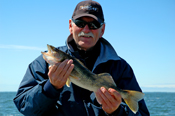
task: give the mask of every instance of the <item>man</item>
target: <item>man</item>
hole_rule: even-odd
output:
[[[102,86],[96,93],[96,97],[93,92],[89,91],[72,84],[68,87],[65,85],[66,81],[74,67],[73,60],[66,60],[60,63],[58,63],[50,67],[45,61],[41,55],[29,65],[26,73],[21,83],[18,91],[14,101],[19,111],[25,115],[35,116],[43,115],[50,116],[54,115],[63,116],[114,116],[135,115],[122,100],[120,94],[115,90],[111,88],[107,90]],[[69,26],[70,36],[68,37],[66,46],[57,48],[67,53],[73,57],[77,58],[84,63],[88,69],[97,74],[106,72],[111,74],[115,82],[119,88],[132,90],[141,91],[133,72],[131,68],[127,63],[127,62],[118,56],[113,48],[108,41],[102,38],[105,30],[105,26],[103,12],[100,4],[94,1],[81,1],[76,7],[72,16],[72,19],[69,20]],[[139,109],[136,115],[141,115],[145,116],[150,115],[145,104],[144,100],[139,101]]]

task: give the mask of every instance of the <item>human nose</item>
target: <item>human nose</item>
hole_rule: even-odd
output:
[[[87,24],[86,24],[82,31],[86,33],[88,33],[90,30]]]

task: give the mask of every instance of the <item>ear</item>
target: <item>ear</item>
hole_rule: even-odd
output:
[[[103,24],[101,28],[100,39],[103,35],[105,30],[105,24]]]
[[[71,34],[73,33],[72,30],[72,21],[73,20],[69,19],[69,30]]]

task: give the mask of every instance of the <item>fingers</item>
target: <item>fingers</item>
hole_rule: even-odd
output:
[[[74,61],[70,60],[68,61],[68,65],[66,65],[66,68],[65,66],[64,70],[66,73],[65,72],[64,77],[68,78],[72,71],[74,67],[74,64],[72,64],[73,62]]]
[[[67,60],[67,59],[60,64],[56,64],[57,66],[57,68],[55,72],[57,73],[55,74],[60,74],[58,75],[64,79],[64,77],[66,78],[67,76],[66,77],[65,76],[69,68],[73,62],[73,60]],[[72,70],[72,67],[71,68]],[[68,74],[68,75],[69,75],[70,74]]]
[[[74,65],[72,64],[73,62],[73,60],[69,60],[65,59],[67,60],[62,61],[64,62],[58,63],[50,67],[49,70],[48,74],[49,78],[50,81],[53,86],[58,89],[62,88],[65,84],[67,80],[67,79],[71,73],[72,69],[73,71]]]
[[[116,110],[119,106],[121,102],[121,97],[119,93],[115,90],[113,89],[109,89],[107,90],[103,87],[102,87],[96,92],[96,96],[97,100],[101,105],[102,103],[102,106],[103,110],[109,114],[110,114]]]
[[[122,98],[119,92],[118,93],[115,89],[109,88],[108,90],[111,95],[117,100],[120,102],[122,102],[122,99],[120,98]]]
[[[110,102],[110,100],[112,97],[107,90],[103,87],[102,87],[98,90],[99,94],[99,98],[101,98],[99,100],[102,105],[112,104]]]

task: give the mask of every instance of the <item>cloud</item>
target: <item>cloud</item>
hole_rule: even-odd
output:
[[[16,45],[0,45],[0,48],[9,49],[14,49],[27,50],[39,50],[37,51],[45,50],[45,48],[36,47],[32,46],[28,46]]]

